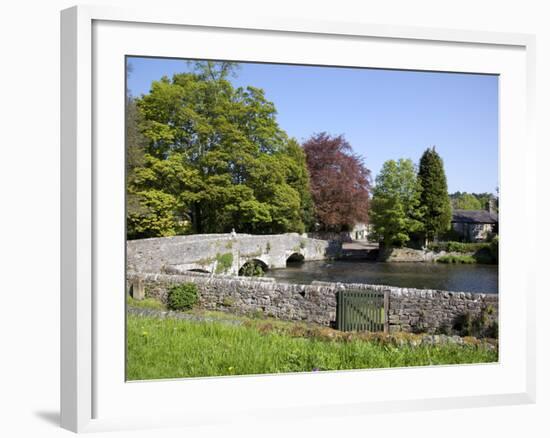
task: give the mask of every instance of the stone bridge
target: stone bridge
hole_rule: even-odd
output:
[[[304,237],[296,233],[274,235],[226,234],[208,234],[132,240],[127,242],[127,270],[137,272],[182,274],[187,271],[192,271],[236,275],[247,264],[253,264],[265,270],[286,267],[287,261],[305,261],[331,259],[337,256],[341,248],[341,243]]]

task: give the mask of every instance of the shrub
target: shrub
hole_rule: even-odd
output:
[[[450,264],[456,263],[459,264],[472,264],[477,262],[475,258],[473,256],[469,255],[444,255],[446,256],[439,257],[436,262]]]
[[[499,256],[498,258],[499,250],[499,238],[497,234],[490,243],[489,246],[490,251],[493,258],[498,264],[498,262]]]
[[[454,321],[452,328],[461,336],[471,336],[479,338],[489,337],[490,338],[498,338],[498,321],[490,321],[489,315],[495,312],[493,306],[487,306],[486,308],[482,308],[480,313],[474,316],[469,312],[467,312],[457,316]]]
[[[462,253],[467,251],[466,250],[468,244],[460,242],[456,242],[452,241],[454,242],[448,242],[448,251],[451,252],[458,252]]]
[[[451,326],[445,323],[443,323],[436,329],[435,334],[444,335],[448,335],[446,336],[452,335],[452,331]]]
[[[486,336],[490,338],[498,339],[498,334],[499,328],[498,323],[497,321],[493,321],[489,326],[486,331]]]
[[[218,254],[216,255],[216,259],[217,263],[215,271],[216,274],[224,273],[231,269],[233,262],[233,254],[229,252],[230,253]]]
[[[481,249],[475,252],[473,256],[475,259],[477,263],[486,264],[491,264],[495,263],[495,260],[489,248],[481,248]]]
[[[435,252],[448,251],[448,242],[429,242],[427,246],[428,249]]]
[[[452,328],[461,336],[472,336],[473,328],[473,323],[471,313],[467,312],[457,316],[454,321]]]
[[[260,277],[264,276],[265,273],[262,267],[259,263],[255,263],[254,261],[250,261],[246,263],[245,263],[241,269],[240,268],[239,274],[240,276],[255,277]]]
[[[189,310],[197,303],[198,299],[198,293],[197,286],[193,283],[185,283],[172,286],[168,292],[167,301],[167,305],[169,309],[174,310]]]

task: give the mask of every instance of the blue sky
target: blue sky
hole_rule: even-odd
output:
[[[416,164],[425,149],[434,145],[444,161],[449,191],[494,192],[498,184],[498,77],[491,75],[463,74],[288,65],[241,63],[236,78],[229,78],[235,86],[251,85],[264,89],[267,98],[274,102],[278,112],[277,119],[280,126],[290,135],[302,142],[314,133],[325,131],[333,135],[343,134],[371,171],[374,179],[385,160],[410,157]],[[128,79],[128,89],[136,97],[148,92],[152,81],[181,72],[190,71],[186,60],[132,57],[128,59],[133,69]]]

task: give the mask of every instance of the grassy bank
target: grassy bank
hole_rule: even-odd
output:
[[[474,263],[487,264],[498,264],[498,244],[499,240],[496,236],[491,242],[470,243],[456,242],[452,241],[448,242],[430,243],[427,248],[432,251],[439,252],[444,251],[454,253],[437,258],[437,262],[444,263],[461,263],[470,264]]]
[[[303,324],[244,320],[242,325],[236,326],[215,322],[202,322],[128,315],[127,338],[127,379],[132,380],[186,377],[212,376],[355,369],[469,363],[494,362],[498,360],[498,352],[481,346],[447,344],[439,345],[398,345],[359,335],[342,334],[329,329],[309,328]]]
[[[477,263],[477,260],[471,255],[447,255],[437,258],[437,262],[441,263],[450,264],[472,264]]]

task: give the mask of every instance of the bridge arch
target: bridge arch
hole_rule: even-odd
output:
[[[300,264],[304,262],[306,257],[302,254],[298,252],[292,252],[286,259],[286,265],[293,264]]]
[[[191,272],[204,273],[210,274],[211,272],[210,270],[199,268],[195,268],[193,269],[188,269],[187,272]]]
[[[245,263],[243,263],[238,272],[238,276],[263,276],[268,269],[268,264],[262,260],[258,258],[248,259]]]

